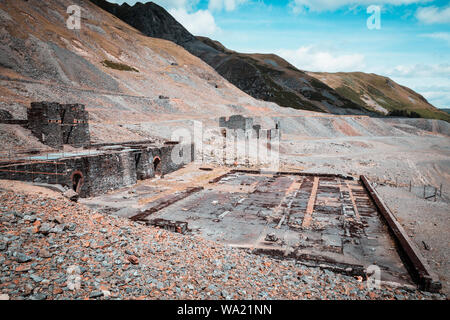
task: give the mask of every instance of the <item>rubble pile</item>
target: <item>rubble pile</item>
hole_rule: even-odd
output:
[[[359,279],[316,268],[310,268],[288,260],[279,261],[266,256],[254,255],[247,251],[228,247],[193,236],[180,234],[139,224],[126,219],[97,213],[67,199],[50,199],[40,195],[0,190],[0,294],[2,299],[231,299],[434,299],[444,297],[409,289],[385,287],[375,290],[367,290],[366,283]]]

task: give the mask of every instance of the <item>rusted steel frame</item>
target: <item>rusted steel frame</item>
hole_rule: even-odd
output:
[[[290,213],[289,213],[293,199],[292,199],[287,203],[286,204],[286,199],[290,197],[291,197],[295,198],[297,194],[303,183],[303,178],[302,180],[294,181],[293,182],[286,191],[284,196],[283,198],[277,207],[273,210],[274,215],[277,215],[280,211],[284,210],[282,217],[279,222],[275,228],[279,229],[284,222],[286,218],[287,217],[288,217]]]
[[[368,179],[362,174],[360,178],[364,186],[381,214],[387,223],[388,226],[399,246],[408,265],[411,276],[417,283],[420,289],[431,292],[437,292],[441,289],[442,285],[435,273],[431,269],[419,251],[417,247],[408,236],[403,228],[386,205],[373,187]]]
[[[148,144],[153,144],[156,142],[153,140],[138,140],[136,141],[132,141],[118,142],[100,143],[88,144],[88,146],[93,147],[114,146],[117,145],[124,145],[135,144],[139,145]]]
[[[0,168],[15,166],[33,165],[36,164],[57,164],[55,165],[61,164],[65,164],[65,162],[46,161],[38,160],[22,160],[24,161],[11,162],[0,166]]]
[[[347,181],[346,184],[349,194],[353,207],[356,217],[358,221],[361,221],[359,213],[355,200],[351,187]]]
[[[4,120],[0,120],[1,125],[2,124],[21,125],[28,125],[28,120],[16,119],[2,119]]]
[[[48,172],[30,171],[12,170],[10,170],[0,169],[0,172],[4,172],[19,173],[36,174],[54,175],[65,175],[65,173],[56,173]]]
[[[174,203],[186,198],[192,194],[200,191],[204,189],[203,187],[193,187],[185,190],[179,194],[170,198],[165,201],[162,201],[164,198],[159,199],[161,202],[153,207],[138,214],[129,218],[133,221],[143,220],[148,216],[173,204]]]
[[[297,171],[290,172],[286,171],[266,171],[256,170],[238,169],[234,169],[229,172],[232,173],[238,173],[259,174],[263,174],[284,175],[295,175],[299,176],[324,177],[329,177],[340,178],[346,180],[354,180],[354,178],[350,176],[341,175],[341,174],[319,173],[313,173]]]

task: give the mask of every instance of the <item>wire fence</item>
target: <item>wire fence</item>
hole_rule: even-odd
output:
[[[411,193],[420,198],[428,200],[435,201],[440,198],[441,199],[445,197],[445,193],[443,193],[443,184],[436,185],[428,184],[414,184],[412,180],[408,180],[407,182],[401,181],[397,179],[393,180],[384,180],[377,177],[370,179],[378,185],[387,185],[393,187],[400,188],[406,190]]]

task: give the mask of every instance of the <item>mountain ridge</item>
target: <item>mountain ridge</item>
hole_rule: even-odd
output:
[[[9,114],[15,119],[27,119],[27,110],[33,101],[52,101],[60,103],[80,103],[86,105],[90,118],[91,137],[93,142],[114,141],[136,141],[152,138],[169,137],[177,121],[186,123],[186,119],[211,118],[236,114],[259,115],[290,113],[294,115],[293,110],[282,108],[275,104],[257,100],[244,93],[219,75],[213,68],[172,41],[147,36],[87,0],[79,0],[75,2],[82,10],[81,30],[71,30],[66,27],[67,7],[73,4],[72,0],[25,1],[3,0],[0,4],[0,114]],[[6,130],[12,144],[22,140],[27,133],[24,128],[13,128],[3,124],[0,134]],[[169,124],[160,127],[140,124],[156,122]]]
[[[365,90],[361,95],[357,90],[361,85],[355,87],[347,86],[333,86],[333,81],[328,81],[332,73],[319,73],[300,70],[282,58],[274,54],[253,54],[241,53],[227,48],[218,41],[205,37],[193,35],[179,23],[163,8],[153,2],[136,3],[133,7],[125,3],[121,5],[110,3],[105,0],[89,0],[139,30],[147,36],[162,38],[176,43],[203,60],[211,66],[226,79],[240,89],[255,98],[276,103],[284,107],[337,114],[358,114],[374,116],[396,115],[415,116],[450,121],[448,115],[434,107],[419,94],[404,86],[400,85],[389,79],[399,91],[399,97],[409,91],[412,97],[410,102],[388,96],[388,102],[382,102],[385,91],[368,84],[383,76],[374,75],[372,80],[359,79],[359,82],[365,82]],[[370,74],[360,72],[347,74],[365,74],[364,78]],[[415,100],[419,101],[420,107],[414,106]],[[368,93],[367,87],[372,91]]]
[[[354,102],[364,106],[366,108],[387,115],[413,117],[418,117],[450,121],[450,117],[443,111],[433,106],[420,94],[407,87],[397,83],[390,78],[378,74],[359,72],[339,72],[335,73],[317,72],[308,72],[308,74],[317,78],[326,83],[341,94]]]
[[[213,45],[214,40],[203,37],[196,37],[190,33],[163,8],[152,2],[142,3],[136,3],[133,7],[126,4],[119,5],[103,0],[89,0],[93,3],[150,37],[157,37],[172,41],[183,47],[192,54],[200,58],[211,66],[223,77],[240,89],[255,98],[276,103],[281,106],[304,110],[324,112],[338,114],[356,114],[369,115],[374,114],[349,100],[339,95],[336,91],[320,81],[291,65],[287,68],[278,68],[262,59],[263,55],[250,55],[229,50],[218,42]],[[278,55],[276,59],[281,59]]]

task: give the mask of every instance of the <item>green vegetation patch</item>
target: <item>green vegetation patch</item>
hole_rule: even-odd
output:
[[[407,117],[412,118],[421,118],[421,115],[418,113],[413,111],[409,111],[402,109],[404,110],[394,110],[389,112],[388,115],[389,116]]]
[[[334,90],[343,97],[348,99],[356,104],[361,105],[359,106],[364,106],[367,104],[359,98],[361,94],[359,94],[350,88],[346,86],[342,86],[337,88]]]
[[[118,63],[108,60],[103,60],[102,63],[105,66],[114,69],[122,71],[129,71],[138,72],[140,71],[135,68],[127,65],[126,64]]]

